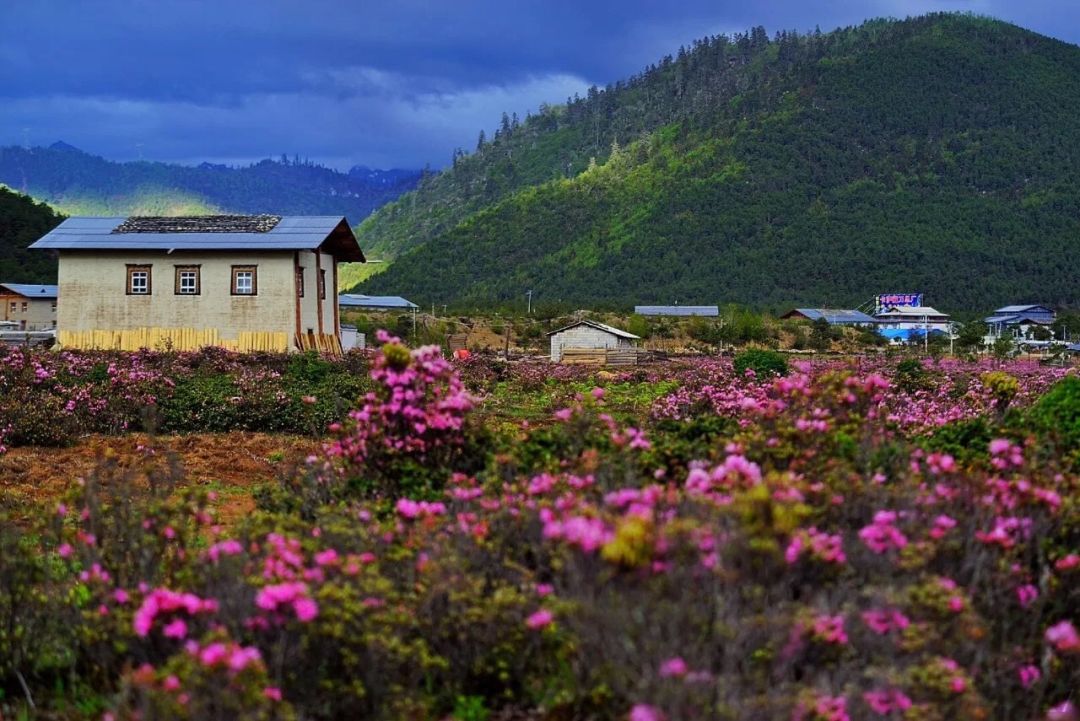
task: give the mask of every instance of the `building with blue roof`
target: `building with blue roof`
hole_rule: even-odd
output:
[[[1037,304],[1011,305],[999,308],[983,320],[987,327],[987,334],[984,339],[987,344],[991,344],[1003,336],[1019,340],[1028,339],[1039,333],[1037,329],[1047,330],[1056,320],[1056,312],[1048,306]]]
[[[844,309],[812,308],[796,308],[782,315],[781,319],[804,319],[812,322],[823,319],[831,325],[841,325],[865,327],[873,327],[877,321],[871,316],[858,310]]]
[[[212,345],[243,351],[340,350],[340,326],[338,302],[338,263],[366,261],[346,218],[339,216],[215,215],[172,217],[71,217],[29,247],[59,254],[58,289],[58,342],[64,347],[133,349],[160,346],[186,350]]]
[[[43,331],[55,329],[57,325],[57,285],[47,285],[12,283],[0,283],[0,321],[4,321],[10,329],[29,331]]]

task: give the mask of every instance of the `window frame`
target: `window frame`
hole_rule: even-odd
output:
[[[126,295],[133,296],[152,296],[152,264],[127,264],[126,283]],[[146,276],[146,288],[145,292],[136,292],[133,283],[133,278],[135,274],[145,272]]]
[[[258,282],[257,265],[233,265],[231,268],[231,278],[230,289],[231,295],[243,297],[258,296]],[[240,273],[251,273],[251,292],[239,292],[238,279]]]
[[[174,285],[174,295],[183,296],[196,296],[201,295],[201,265],[197,264],[174,265],[175,270]],[[185,273],[194,273],[194,292],[183,292],[182,281],[182,275]]]
[[[319,276],[317,280],[318,284],[319,300],[326,300],[326,269],[320,269]]]
[[[296,285],[297,297],[301,298],[305,298],[305,269],[301,266],[296,266]]]

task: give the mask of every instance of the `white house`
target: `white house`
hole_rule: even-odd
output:
[[[949,316],[929,306],[894,306],[883,308],[874,315],[879,333],[895,342],[904,342],[920,338],[927,334],[941,333],[947,336],[952,334],[952,322]]]
[[[337,263],[365,260],[347,220],[340,216],[225,215],[174,217],[70,217],[30,247],[59,253],[58,342],[63,347],[136,350],[141,347],[169,347],[182,351],[213,345],[244,351],[282,351],[312,348],[332,350],[340,347]]]
[[[551,362],[561,362],[565,350],[573,349],[602,350],[620,348],[634,348],[634,341],[641,340],[638,336],[602,323],[589,320],[582,320],[548,333],[550,341],[550,352]]]

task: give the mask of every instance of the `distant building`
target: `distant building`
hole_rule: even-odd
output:
[[[1004,336],[1016,339],[1026,339],[1035,328],[1048,328],[1056,321],[1056,313],[1050,308],[1043,305],[1010,305],[998,309],[990,316],[983,319],[988,331],[985,341],[989,345]]]
[[[402,297],[396,296],[372,296],[360,294],[341,294],[337,297],[340,308],[346,308],[370,311],[389,311],[418,309],[418,305]]]
[[[7,321],[11,323],[9,327],[16,330],[33,331],[51,330],[57,328],[57,298],[58,294],[56,285],[40,285],[9,283],[0,283],[0,321]]]
[[[563,359],[564,351],[572,349],[579,350],[602,350],[634,347],[634,341],[640,340],[639,336],[605,324],[589,320],[581,320],[572,324],[548,333],[550,340],[550,355],[552,362],[559,362]]]
[[[71,217],[30,247],[59,252],[58,342],[63,347],[133,349],[162,346],[186,351],[212,345],[243,351],[334,350],[340,345],[337,263],[365,260],[347,220],[341,216],[224,215],[173,217]]]
[[[711,317],[715,317],[719,316],[719,310],[718,306],[684,306],[674,305],[672,306],[635,306],[634,313],[643,316],[661,316],[684,317],[692,316]]]
[[[879,334],[896,343],[908,342],[921,339],[928,334],[943,334],[947,336],[952,334],[952,322],[949,316],[929,306],[894,306],[884,308],[874,314]]]
[[[842,325],[868,327],[874,326],[877,322],[875,318],[857,310],[816,308],[796,308],[781,316],[782,319],[790,319],[799,318],[811,321],[823,319],[831,325]]]

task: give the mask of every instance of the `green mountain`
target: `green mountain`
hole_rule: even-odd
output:
[[[58,225],[64,218],[47,205],[0,186],[0,282],[31,283],[56,283],[56,261],[46,253],[26,250],[29,245]]]
[[[764,29],[702,40],[627,80],[516,122],[506,118],[496,136],[361,224],[361,244],[371,257],[397,258],[385,271],[359,284],[361,292],[405,294],[417,302],[483,306],[518,299],[530,288],[536,301],[627,306],[640,302],[739,303],[774,309],[787,305],[855,305],[880,292],[924,292],[928,302],[947,310],[986,309],[1018,301],[1080,307],[1080,49],[995,20],[967,15],[939,14],[901,21],[878,20],[828,33],[766,35]]]
[[[207,163],[195,167],[153,162],[114,162],[83,152],[62,141],[47,147],[24,148],[13,146],[0,148],[0,182],[40,199],[69,214],[104,215],[172,215],[217,213],[222,212],[344,215],[358,223],[376,208],[414,187],[422,174],[418,171],[397,170],[381,171],[358,166],[346,174],[300,159],[265,160],[246,167],[237,168]]]

